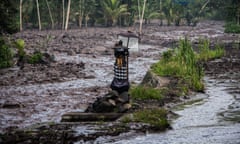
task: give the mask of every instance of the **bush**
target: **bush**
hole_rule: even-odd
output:
[[[32,64],[41,63],[42,61],[42,57],[43,57],[42,53],[37,51],[37,52],[34,53],[28,60],[29,63]]]
[[[232,23],[227,23],[225,26],[225,31],[223,32],[228,33],[240,33],[240,25],[239,25],[235,23],[231,22]]]
[[[5,42],[3,38],[1,36],[0,41],[0,68],[4,68],[11,67],[13,63],[12,64],[13,55],[12,51],[9,47]]]

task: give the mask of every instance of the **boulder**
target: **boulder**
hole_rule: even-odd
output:
[[[144,77],[142,83],[141,81],[141,85],[149,87],[158,88],[167,86],[170,82],[170,81],[167,77],[163,77],[159,76],[151,71],[152,70],[149,70]]]

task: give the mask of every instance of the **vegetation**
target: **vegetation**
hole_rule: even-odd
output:
[[[203,72],[203,68],[197,64],[197,58],[191,46],[190,42],[186,39],[182,40],[180,40],[180,44],[179,44],[178,48],[175,49],[175,51],[171,51],[167,52],[169,54],[163,54],[165,55],[162,60],[152,66],[152,70],[157,74],[161,76],[174,76],[181,79],[186,83],[188,84],[189,88],[190,88],[197,91],[203,91],[204,87],[203,83],[202,82]]]
[[[209,40],[200,40],[199,48],[200,50],[199,54],[196,54],[193,50],[190,41],[186,39],[182,40],[181,39],[179,45],[174,51],[172,50],[168,51],[163,54],[163,58],[157,63],[152,66],[152,71],[161,76],[173,76],[179,78],[181,83],[184,84],[182,85],[187,84],[187,86],[181,87],[187,91],[186,88],[188,88],[192,89],[196,91],[203,91],[204,89],[204,85],[202,81],[203,73],[203,68],[200,63],[202,62],[200,61],[207,61],[207,60],[221,57],[224,53],[224,51],[220,46],[216,46],[216,50],[210,50]]]
[[[222,0],[217,1],[209,0],[142,0],[103,0],[99,1],[95,0],[58,0],[54,1],[50,0],[22,0],[18,1],[10,0],[1,0],[0,5],[1,19],[5,20],[0,22],[0,29],[1,33],[5,32],[10,33],[16,32],[18,26],[21,31],[28,28],[39,28],[39,30],[49,28],[55,29],[57,28],[68,29],[68,23],[73,27],[79,26],[81,28],[84,23],[86,28],[88,25],[93,26],[97,25],[116,26],[116,25],[123,26],[127,26],[135,22],[144,20],[146,23],[150,23],[152,19],[159,19],[160,26],[161,25],[165,24],[163,20],[167,20],[167,25],[172,25],[174,24],[178,26],[184,24],[195,26],[200,19],[205,18],[225,19],[230,22],[233,22],[238,25],[240,20],[240,6],[239,1],[235,0],[226,1]]]
[[[163,130],[170,126],[167,120],[167,111],[163,109],[143,109],[145,110],[138,111],[130,115],[126,116],[122,119],[122,122],[126,123],[133,122],[139,122],[148,124],[154,128],[151,130]]]
[[[232,22],[230,22],[226,24],[225,27],[225,31],[223,32],[230,33],[240,33],[240,25]]]
[[[163,92],[161,90],[148,87],[142,86],[138,86],[136,87],[131,89],[130,94],[132,99],[141,100],[153,99],[157,100],[161,100],[163,97]]]
[[[200,51],[198,55],[197,54],[198,60],[199,61],[206,61],[208,60],[222,57],[225,53],[224,49],[219,45],[216,45],[214,50],[210,50],[210,41],[206,39],[204,40],[200,40],[199,49]]]
[[[36,52],[31,56],[30,57],[28,60],[28,63],[33,64],[41,63],[42,61],[43,54],[40,52],[38,51]]]
[[[17,4],[15,0],[1,0],[0,3],[0,20],[1,18],[0,23],[0,35],[2,35],[4,33],[13,33],[17,31],[17,21],[16,17],[17,13]]]
[[[12,66],[13,63],[12,62],[13,55],[12,51],[9,46],[5,43],[5,41],[1,36],[0,38],[0,68],[6,68]]]

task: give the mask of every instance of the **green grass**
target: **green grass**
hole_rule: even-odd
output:
[[[198,54],[194,52],[192,47],[190,41],[186,39],[182,39],[184,40],[180,40],[179,45],[174,51],[170,50],[164,53],[162,59],[151,67],[154,73],[155,73],[160,76],[167,76],[174,77],[178,78],[181,82],[180,84],[185,86],[180,86],[183,90],[184,91],[188,91],[188,89],[191,89],[197,91],[203,91],[204,89],[204,85],[202,79],[204,74],[203,70],[203,66],[201,64],[202,61],[207,61],[212,59],[219,58],[223,56],[225,52],[223,48],[219,45],[216,45],[214,50],[210,50],[210,41],[208,40],[200,40],[199,49],[199,54]]]
[[[205,62],[209,60],[219,58],[221,57],[225,54],[225,50],[219,45],[217,45],[216,44],[215,49],[211,50],[210,47],[210,41],[205,39],[206,40],[200,40],[199,49],[200,51],[198,55],[197,54],[198,61],[205,61]]]
[[[186,39],[182,40],[180,40],[179,46],[174,50],[176,51],[169,51],[163,54],[163,59],[161,60],[157,63],[152,66],[152,71],[160,76],[168,76],[180,78],[182,80],[184,80],[184,83],[187,83],[189,88],[198,91],[203,91],[204,87],[204,85],[202,81],[203,73],[203,68],[197,64],[197,57],[193,50],[190,42]],[[173,54],[168,54],[171,53]]]
[[[225,29],[224,32],[227,33],[240,33],[240,25],[232,22],[230,22],[225,25]]]
[[[141,85],[136,87],[135,87],[130,90],[130,94],[132,99],[139,100],[149,100],[147,99],[161,100],[163,97],[162,91],[160,89],[156,89],[148,87],[142,86]]]
[[[148,124],[154,128],[152,129],[158,130],[162,130],[166,129],[169,125],[168,121],[167,120],[167,111],[164,109],[160,109],[154,108],[156,109],[146,109],[138,111],[130,115],[125,116],[122,120],[122,122],[126,123],[133,122],[139,122]]]

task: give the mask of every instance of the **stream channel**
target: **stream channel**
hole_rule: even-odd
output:
[[[239,88],[239,81],[227,80],[216,80],[207,76],[205,79],[206,87],[206,94],[199,94],[195,97],[202,98],[201,100],[196,100],[195,102],[180,106],[173,111],[180,116],[172,121],[172,127],[174,128],[163,133],[151,133],[119,141],[115,142],[115,144],[140,144],[144,143],[149,144],[194,144],[192,143],[201,144],[199,143],[208,144],[240,144],[240,122],[235,120],[240,118],[239,110],[240,108],[239,100],[240,96],[239,93],[232,93],[226,90],[228,89]]]

